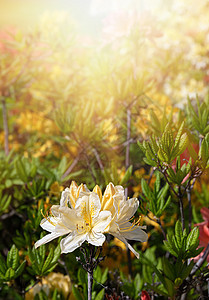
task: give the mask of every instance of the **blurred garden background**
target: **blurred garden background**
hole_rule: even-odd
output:
[[[209,112],[209,2],[205,0],[154,0],[68,0],[52,1],[0,0],[0,231],[1,235],[0,256],[0,299],[87,299],[87,277],[76,257],[80,255],[78,250],[68,254],[60,254],[59,244],[56,240],[35,250],[33,246],[43,233],[40,222],[51,206],[59,203],[62,191],[74,181],[86,184],[91,191],[97,183],[103,192],[108,182],[124,186],[126,197],[137,197],[141,203],[137,213],[141,216],[140,225],[146,225],[149,238],[147,243],[132,242],[132,246],[140,253],[140,259],[136,259],[118,239],[108,236],[102,252],[105,258],[94,274],[93,299],[206,299],[208,292],[207,246],[209,242],[209,182],[208,178]],[[200,253],[204,258],[195,269],[197,259],[192,259]],[[199,228],[199,233],[190,230],[194,228]]]

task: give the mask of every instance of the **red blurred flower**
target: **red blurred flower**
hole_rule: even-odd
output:
[[[204,222],[196,224],[194,225],[199,227],[199,238],[200,242],[199,243],[199,247],[204,247],[203,251],[196,257],[195,256],[195,260],[197,260],[203,255],[204,251],[207,246],[209,242],[209,209],[205,207],[204,206],[201,210],[201,213],[204,220]],[[208,255],[207,260],[209,263],[209,257]]]
[[[150,296],[149,295],[146,291],[142,291],[141,296],[141,300],[151,300]]]
[[[188,164],[190,157],[190,153],[188,147],[187,147],[184,152],[180,155],[180,162],[181,166],[186,163],[187,164]],[[192,143],[191,146],[196,153],[198,154],[199,149],[199,145],[197,144]],[[176,157],[172,164],[172,169],[173,167],[174,172],[176,172],[176,159],[177,161]],[[181,183],[183,184],[190,176],[190,173],[188,173],[182,181]],[[191,161],[194,162],[194,160]]]

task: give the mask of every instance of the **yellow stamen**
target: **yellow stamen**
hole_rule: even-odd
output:
[[[41,213],[44,218],[51,224],[54,226],[55,226],[57,225],[53,223],[50,219],[50,217],[44,215],[42,210],[41,208]]]

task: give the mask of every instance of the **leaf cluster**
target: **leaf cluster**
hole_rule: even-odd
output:
[[[143,141],[143,143],[138,142],[138,145],[145,155],[144,161],[149,165],[156,167],[160,165],[164,164],[168,165],[172,163],[176,157],[183,153],[186,148],[188,144],[188,139],[187,132],[183,133],[184,127],[184,123],[182,123],[178,130],[177,134],[175,136],[173,131],[170,129],[170,125],[168,123],[161,137],[159,138],[152,136],[149,141]]]
[[[61,252],[60,245],[58,244],[56,248],[52,245],[49,246],[49,251],[47,254],[46,249],[46,245],[42,245],[37,249],[33,248],[28,250],[29,260],[30,258],[31,266],[27,267],[27,271],[32,275],[35,275],[41,277],[46,275],[53,271],[54,269],[57,265],[57,260],[59,259]]]
[[[197,256],[202,250],[202,248],[198,249],[197,248],[199,244],[199,231],[198,227],[193,228],[191,232],[188,235],[185,228],[183,232],[182,231],[182,225],[180,221],[179,220],[176,222],[174,235],[170,233],[167,236],[167,241],[164,241],[167,250],[173,255],[179,259],[184,260]]]
[[[196,110],[192,104],[191,100],[188,97],[188,104],[187,108],[188,112],[188,119],[194,129],[198,131],[198,133],[204,137],[208,132],[209,134],[209,100],[208,96],[201,104],[198,98],[197,96],[196,99]]]
[[[142,197],[143,200],[146,201],[146,208],[153,213],[153,215],[159,218],[166,209],[170,203],[171,199],[171,195],[166,199],[167,192],[169,187],[168,184],[164,185],[161,189],[161,185],[160,174],[158,173],[157,172],[156,179],[153,190],[149,187],[146,181],[142,177],[141,183],[142,191],[146,198]]]
[[[0,282],[8,282],[14,279],[15,279],[21,275],[24,269],[26,262],[26,260],[25,260],[20,263],[20,258],[18,249],[17,249],[14,244],[9,251],[7,255],[7,257],[6,261],[0,253]]]

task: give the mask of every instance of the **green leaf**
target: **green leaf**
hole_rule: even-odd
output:
[[[26,260],[24,260],[16,270],[15,273],[15,277],[14,275],[15,278],[19,277],[22,273],[24,269],[26,262]]]
[[[19,176],[19,177],[25,184],[28,180],[28,178],[25,167],[21,159],[17,160],[16,159],[15,165],[16,171]]]
[[[85,284],[86,282],[87,284],[87,276],[86,272],[83,268],[79,268],[78,273],[78,283],[81,285]]]
[[[50,265],[52,261],[54,255],[54,251],[52,247],[51,247],[48,255],[42,268],[42,273],[44,273],[49,270],[47,269],[52,266],[50,266]]]
[[[96,295],[95,300],[103,300],[104,299],[104,295],[105,289],[104,288]]]
[[[198,227],[195,227],[189,234],[186,241],[186,250],[190,249],[192,246],[197,244],[199,236],[199,231]]]
[[[209,157],[209,155],[208,150],[209,152],[208,143],[207,144],[206,139],[203,139],[199,152],[200,159],[201,159],[204,165],[205,166]]]
[[[177,155],[179,155],[184,152],[187,147],[189,141],[188,138],[187,133],[185,133],[181,136],[179,144],[179,149]]]
[[[17,267],[18,263],[19,256],[17,248],[16,249],[15,245],[13,245],[8,253],[7,258],[7,266],[8,268],[11,267],[14,269]]]
[[[175,268],[173,266],[166,257],[163,257],[162,261],[163,269],[164,274],[171,280],[173,281],[176,277]]]
[[[2,255],[1,254],[0,252],[0,272],[4,274],[5,274],[5,273],[7,269],[6,263]]]
[[[127,170],[126,170],[125,174],[121,180],[120,180],[119,184],[122,185],[126,184],[130,178],[132,174],[133,168],[133,167],[131,164]]]
[[[80,293],[79,289],[76,287],[74,286],[76,285],[73,285],[72,290],[73,294],[77,300],[83,300],[83,298]]]
[[[99,266],[95,269],[97,270],[94,270],[93,276],[97,282],[100,282],[101,281],[102,273],[101,268]]]
[[[12,280],[14,278],[15,272],[12,268],[9,268],[6,272],[5,276],[5,280],[8,281]]]
[[[178,254],[176,250],[176,248],[174,244],[169,242],[170,241],[166,241],[164,240],[163,242],[166,248],[170,253],[176,257],[178,256]]]
[[[61,252],[60,244],[58,244],[54,251],[54,255],[52,260],[51,263],[52,264],[56,262],[57,262],[58,258],[59,259]]]
[[[143,144],[138,141],[137,140],[137,144],[143,153],[147,152],[146,151],[146,149],[143,145]]]
[[[106,281],[108,277],[108,268],[106,268],[103,272],[100,282],[102,284],[104,284]]]
[[[169,162],[168,156],[166,152],[160,147],[158,152],[158,156],[159,158],[162,162]]]
[[[180,249],[182,245],[182,240],[183,238],[182,227],[181,223],[178,219],[175,226],[175,236],[177,244],[177,247]]]
[[[186,279],[189,275],[195,263],[194,264],[194,260],[191,260],[188,266],[187,265],[187,261],[185,264],[186,266],[183,270],[180,275],[182,279]]]
[[[141,180],[141,183],[142,191],[147,198],[150,198],[151,194],[151,191],[147,183],[143,177]]]
[[[175,139],[174,147],[175,147],[179,144],[180,140],[183,130],[184,126],[184,122],[183,121],[179,128],[178,132]]]

